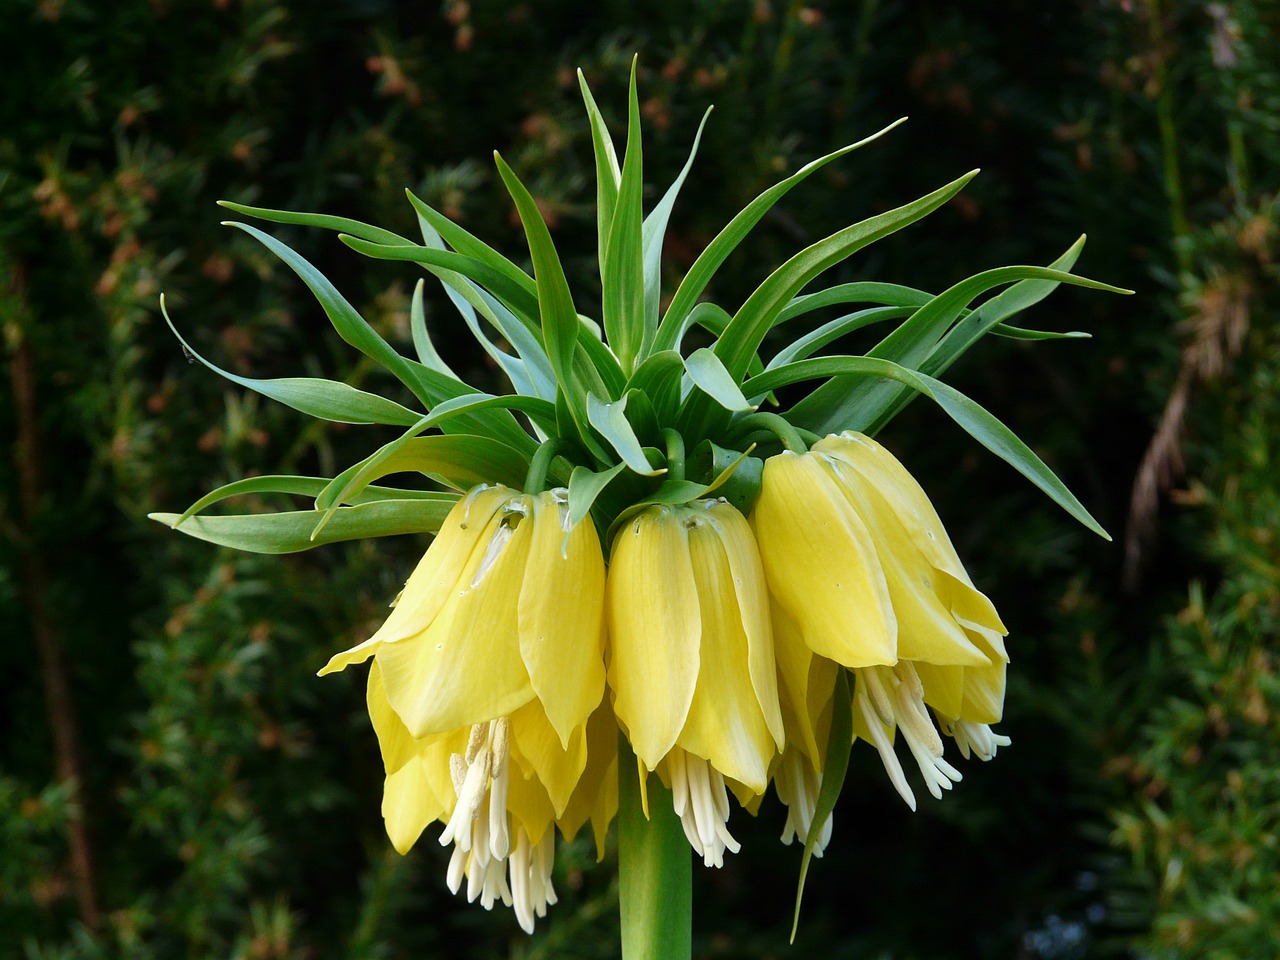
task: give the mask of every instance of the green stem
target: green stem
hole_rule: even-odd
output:
[[[649,818],[645,818],[635,756],[624,736],[619,737],[619,901],[623,960],[691,960],[692,909],[691,904],[692,856],[679,819],[673,811],[671,794],[655,776],[647,780]]]
[[[674,481],[685,480],[685,464],[686,450],[683,437],[676,429],[663,427],[662,433],[666,446],[666,453],[667,479]]]
[[[778,414],[766,412],[756,412],[737,419],[734,424],[736,436],[745,436],[752,431],[765,431],[777,437],[786,449],[796,453],[807,453],[808,445],[800,429]],[[803,432],[816,440],[816,436],[808,431]]]
[[[544,491],[546,487],[546,478],[555,457],[570,445],[565,438],[557,437],[551,437],[543,442],[538,448],[533,457],[527,474],[523,492],[531,495],[535,495]]]

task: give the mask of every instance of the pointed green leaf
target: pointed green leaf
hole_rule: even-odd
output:
[[[730,221],[703,251],[680,284],[661,322],[654,346],[655,351],[674,348],[686,316],[698,301],[710,280],[723,262],[774,204],[795,186],[830,162],[875,140],[903,122],[903,118],[864,139],[810,162],[794,174],[764,191]]]
[[[1071,339],[1088,339],[1092,337],[1091,333],[1080,331],[1054,332],[1030,329],[998,323],[991,327],[989,332],[994,335],[1016,340],[1027,341],[1037,341]]]
[[[704,129],[712,111],[710,106],[703,116],[696,133],[690,153],[683,167],[660,201],[645,219],[642,227],[643,241],[644,301],[645,309],[644,338],[641,350],[641,358],[647,357],[656,339],[659,320],[661,292],[661,260],[666,228],[678,194],[693,165]]]
[[[846,776],[853,739],[853,731],[848,672],[842,668],[838,673],[833,694],[831,725],[819,792],[805,844],[796,894],[791,940],[793,944],[798,927],[800,910],[807,873],[817,844],[827,820],[833,812]]]
[[[536,283],[524,271],[490,246],[418,198],[410,191],[406,190],[407,197],[418,215],[429,223],[438,234],[457,252],[483,264],[505,277],[515,286],[523,288],[530,297],[536,297]]]
[[[533,316],[538,313],[537,299],[522,286],[513,282],[506,274],[475,258],[451,251],[434,249],[417,244],[389,245],[374,243],[341,233],[339,239],[354,250],[371,258],[416,263],[426,266],[437,266],[463,275],[485,288],[510,306],[517,315]]]
[[[588,394],[586,403],[589,422],[605,439],[627,466],[635,473],[646,476],[656,476],[665,472],[665,468],[656,469],[651,466],[633,429],[625,414],[628,396],[624,395],[620,400],[612,402],[602,401],[593,394]]]
[[[589,89],[583,72],[578,69],[578,80],[590,122],[597,181],[598,259],[601,276],[606,272],[606,258],[614,211],[617,201],[621,176],[614,146],[603,117]]]
[[[456,494],[440,494],[434,499],[379,500],[339,509],[323,532],[311,538],[316,516],[312,510],[236,516],[192,516],[177,528],[180,532],[209,542],[250,552],[269,554],[291,553],[338,541],[404,534],[436,533],[458,499]],[[172,513],[151,513],[148,517],[172,528],[180,516]]]
[[[884,306],[866,309],[832,320],[793,342],[772,358],[765,369],[773,369],[809,356],[847,334],[872,324],[906,316],[911,312],[909,307]]]
[[[226,379],[314,417],[331,421],[358,424],[375,423],[406,426],[417,422],[421,415],[383,397],[360,390],[344,383],[314,378],[289,378],[257,379],[238,376],[221,368],[199,355],[178,332],[169,316],[162,294],[161,309],[164,319],[189,356]]]
[[[569,520],[571,528],[586,518],[600,493],[628,466],[624,463],[619,463],[606,470],[597,472],[581,466],[573,467],[568,487]]]
[[[219,487],[199,499],[180,515],[174,526],[180,525],[188,518],[223,500],[236,496],[258,493],[285,494],[318,497],[331,481],[325,478],[285,475],[269,475],[242,479]],[[436,491],[419,491],[376,486],[369,486],[350,499],[353,504],[390,499],[437,499],[446,495]]]
[[[743,395],[737,383],[711,349],[702,348],[695,351],[684,361],[685,369],[695,385],[725,409],[734,412],[745,412],[754,411],[757,407],[749,402]]]
[[[424,365],[440,373],[455,379],[460,379],[438,353],[430,337],[426,324],[423,298],[424,280],[418,279],[411,300],[410,323],[413,342],[420,361]]]
[[[272,222],[326,229],[350,234],[372,242],[395,245],[410,243],[406,239],[390,231],[348,218],[311,213],[295,212],[256,207],[220,199],[219,205],[235,212]]]
[[[641,127],[636,79],[636,63],[633,58],[629,92],[628,139],[616,204],[614,208],[603,269],[601,273],[603,320],[607,341],[625,373],[632,372],[645,335],[645,287],[642,239],[642,195],[643,187]]]
[[[740,379],[746,374],[750,360],[776,318],[798,291],[823,272],[869,244],[893,233],[931,213],[961,190],[978,172],[974,171],[913,202],[856,224],[813,244],[790,259],[770,275],[745,302],[716,344],[715,351],[732,375]]]
[[[841,284],[810,294],[797,296],[780,312],[775,322],[776,326],[802,315],[822,308],[850,303],[871,303],[885,306],[912,307],[922,306],[932,299],[933,295],[917,289],[896,284],[871,281],[860,281],[851,283]]]
[[[1108,540],[1110,536],[1041,459],[1007,427],[982,407],[945,383],[887,360],[871,357],[823,357],[804,360],[765,373],[748,381],[751,391],[762,392],[805,380],[837,376],[893,379],[932,399],[958,424],[990,451],[1011,465],[1087,528]],[[830,432],[844,429],[861,430],[857,422],[834,427]]]

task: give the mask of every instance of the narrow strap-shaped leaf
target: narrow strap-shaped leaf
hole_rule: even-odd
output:
[[[199,539],[245,551],[267,554],[279,554],[296,552],[339,541],[404,534],[436,533],[457,501],[456,494],[440,494],[437,499],[378,500],[338,510],[325,529],[312,540],[311,533],[315,523],[315,512],[309,510],[233,516],[192,516],[175,529]],[[173,528],[178,514],[153,512],[148,517]]]
[[[395,245],[411,242],[390,231],[349,218],[319,214],[278,210],[251,206],[220,199],[219,205],[238,213],[272,222],[326,229],[350,234],[372,242]]]
[[[713,109],[709,106],[700,122],[688,157],[680,172],[659,202],[644,220],[642,229],[645,315],[644,338],[641,350],[641,358],[647,357],[656,339],[659,320],[661,292],[661,260],[666,228],[677,197],[693,165],[704,129]]]
[[[642,204],[643,179],[642,162],[642,141],[638,95],[636,85],[636,60],[633,59],[629,87],[628,138],[616,203],[614,208],[601,278],[603,319],[607,341],[626,374],[632,371],[645,336],[645,287],[642,236],[643,213]]]
[[[474,303],[479,301],[486,311],[486,318],[490,319],[488,308],[478,296],[478,288],[462,275],[436,266],[432,271],[441,281],[446,293],[460,314],[473,337],[494,363],[504,372],[517,394],[526,395],[540,395],[523,359],[509,354],[496,346],[480,327]],[[444,249],[444,241],[431,224],[424,219],[420,221],[426,245],[433,249]],[[553,392],[545,400],[554,398]]]
[[[660,324],[654,347],[655,351],[674,348],[685,317],[698,300],[719,267],[759,221],[787,192],[827,164],[875,140],[903,122],[902,118],[870,136],[808,163],[794,174],[764,191],[726,225],[698,257],[680,284]]]
[[[790,941],[794,943],[799,921],[799,915],[808,869],[827,820],[832,814],[846,777],[853,739],[853,730],[848,672],[841,668],[837,673],[832,702],[831,724],[818,797],[807,834],[798,881]]]
[[[991,327],[989,332],[994,335],[1010,339],[1025,341],[1037,341],[1071,339],[1086,339],[1091,338],[1092,334],[1082,331],[1070,331],[1062,332],[1046,331],[1023,328],[1002,323],[998,323]]]
[[[579,68],[578,79],[590,123],[597,180],[598,261],[602,277],[606,269],[606,258],[614,211],[617,201],[621,176],[615,149],[602,115],[590,91],[583,72]]]
[[[986,448],[1016,469],[1083,525],[1109,541],[1109,535],[1046,464],[1004,424],[978,404],[945,383],[887,360],[873,357],[822,357],[804,360],[770,371],[748,381],[750,391],[760,393],[805,380],[837,376],[853,376],[891,379],[906,385],[933,400],[960,426]],[[855,421],[832,429],[862,430],[862,426]]]
[[[431,339],[426,323],[423,296],[425,281],[418,279],[411,300],[410,323],[413,342],[420,361],[424,366],[457,380],[461,379],[457,375],[440,356]]]
[[[406,360],[385,341],[338,291],[328,279],[306,259],[278,240],[250,225],[227,221],[226,225],[242,230],[255,238],[291,268],[311,290],[342,339],[385,367],[417,394],[424,404],[429,406],[432,400],[422,392],[421,384]]]
[[[327,478],[286,475],[269,475],[246,478],[223,485],[197,500],[180,515],[174,525],[178,525],[212,505],[232,497],[258,493],[286,494],[316,497],[332,482]],[[369,486],[351,499],[353,504],[378,500],[397,499],[438,499],[442,497],[453,498],[454,494],[445,494],[438,491],[419,491],[376,486]]]
[[[536,296],[536,285],[533,278],[489,245],[425,203],[406,189],[406,195],[417,214],[429,223],[435,230],[455,251],[483,263],[508,278],[512,283],[525,289],[530,296]]]
[[[491,403],[462,414],[452,414],[440,421],[440,428],[445,432],[490,435],[512,447],[531,456],[538,443],[519,424],[509,411]],[[454,410],[453,401],[483,399],[489,396],[462,382],[453,379],[414,361],[408,361],[411,372],[417,379],[423,393],[430,398],[429,409],[433,412],[443,404],[451,404],[445,409]]]
[[[317,498],[316,509],[329,510],[347,501],[378,476],[386,476],[386,471],[375,476],[375,471],[426,430],[440,425],[450,419],[490,408],[522,409],[546,422],[554,417],[554,405],[535,397],[472,395],[441,403],[431,414],[418,420],[409,430],[368,457],[339,474]],[[426,472],[445,477],[451,485],[460,488],[482,482],[520,483],[529,461],[520,452],[490,437],[485,438],[493,450],[477,449],[476,438],[463,434],[444,434],[421,439],[432,442],[418,445],[415,449],[439,452],[443,466]],[[476,455],[473,463],[459,462],[459,454],[470,451]]]
[[[896,284],[872,281],[859,281],[834,286],[811,294],[797,296],[780,312],[775,322],[776,326],[802,315],[822,308],[850,303],[872,303],[886,306],[913,307],[921,306],[930,301],[933,295],[921,290]]]
[[[698,388],[717,402],[723,408],[732,412],[748,412],[758,408],[744,397],[737,383],[711,349],[701,347],[684,360],[684,364],[689,377]]]
[[[788,345],[771,359],[765,369],[772,369],[808,357],[830,343],[849,333],[875,323],[907,316],[912,310],[908,307],[883,306],[870,308],[840,317],[826,323]]]
[[[931,213],[960,191],[978,172],[972,171],[922,198],[844,229],[808,247],[795,255],[766,278],[741,307],[714,349],[732,375],[741,379],[747,371],[749,361],[778,315],[798,291],[818,275],[874,241],[891,234]]]
[[[429,410],[442,401],[477,392],[471,387],[430,368],[401,356],[369,325],[323,274],[305,259],[283,243],[248,224],[227,223],[249,233],[289,266],[308,286],[335,328],[344,340],[385,367],[410,388]],[[524,432],[509,412],[502,410],[485,410],[457,421],[458,426],[493,435],[518,449],[531,451],[537,443]]]
[[[226,379],[314,417],[331,421],[357,424],[374,423],[407,426],[417,422],[421,415],[383,397],[360,390],[345,383],[316,378],[286,378],[258,379],[239,376],[219,367],[198,354],[178,332],[169,316],[162,294],[161,309],[164,319],[187,353],[208,368]]]
[[[594,394],[587,394],[586,403],[589,422],[605,439],[626,465],[635,473],[646,476],[656,476],[665,472],[665,468],[656,469],[651,466],[636,435],[632,426],[625,416],[625,411],[628,395],[614,402],[604,402]]]
[[[953,339],[947,331],[973,299],[994,287],[1016,281],[1063,282],[1084,287],[1122,293],[1122,289],[1050,268],[1026,266],[1007,266],[986,271],[962,281],[935,297],[868,352],[868,356],[881,357],[910,368],[938,374],[1000,319],[996,316],[987,323],[974,319],[975,310],[961,322],[967,332],[961,339]],[[875,422],[886,423],[894,411],[901,409],[909,395],[899,386],[868,381],[854,382],[837,380],[824,385],[796,404],[793,413],[796,423],[821,433],[856,416],[864,418],[864,424]],[[934,354],[947,339],[953,343],[944,360],[934,360]]]
[[[511,280],[507,275],[481,260],[452,251],[432,249],[418,244],[388,245],[369,242],[350,235],[340,234],[339,239],[357,252],[376,259],[410,262],[441,267],[463,275],[483,286],[500,299],[510,304],[514,313],[529,315],[537,313],[537,300],[527,289]]]

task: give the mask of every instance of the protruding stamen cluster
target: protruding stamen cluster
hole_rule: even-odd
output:
[[[694,850],[702,857],[706,866],[722,866],[725,849],[737,854],[741,846],[726,829],[730,811],[727,792],[723,777],[708,761],[677,747],[672,750],[665,759],[673,796],[673,808],[682,821],[684,832]]]
[[[456,844],[447,875],[449,889],[457,894],[464,876],[467,880],[467,898],[470,903],[478,898],[487,910],[500,898],[505,905],[512,905],[512,895],[504,875],[511,844],[507,807],[510,724],[506,717],[472,726],[465,755],[453,754],[450,759],[450,770],[457,799],[453,812],[440,838],[441,845]]]
[[[806,844],[815,814],[821,785],[821,778],[805,755],[797,750],[786,750],[782,754],[774,776],[775,789],[779,798],[787,807],[787,818],[781,838],[782,842],[789,845],[793,839],[798,839],[801,844]],[[828,814],[813,850],[814,857],[821,857],[832,835],[833,814]]]
[[[963,721],[956,721],[952,723],[942,723],[943,732],[955,741],[963,757],[969,759],[971,752],[984,762],[994,758],[999,747],[1011,744],[1010,737],[994,733],[988,724]]]
[[[936,798],[962,779],[962,774],[943,758],[943,743],[924,702],[924,689],[910,662],[900,661],[892,667],[869,667],[856,670],[859,682],[855,700],[893,785],[911,809],[916,810],[916,800],[894,751],[890,734],[895,729],[902,733],[931,794]]]

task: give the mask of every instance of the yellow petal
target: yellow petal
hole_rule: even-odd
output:
[[[975,644],[986,651],[992,662],[992,666],[984,668],[966,668],[964,698],[959,719],[970,722],[993,724],[1002,718],[1006,671],[1008,657],[1003,640],[999,633],[974,625],[966,627]]]
[[[456,590],[424,631],[399,641],[383,644],[377,654],[388,699],[413,736],[420,738],[512,713],[534,696],[520,653],[516,609],[533,527],[517,514],[499,510],[493,515],[461,575]]]
[[[770,592],[799,625],[806,644],[815,652],[852,668],[897,661],[897,623],[890,601],[888,588],[867,529],[815,456],[786,452],[768,459],[764,467],[761,489],[751,519]]]
[[[713,527],[703,516],[689,511],[685,524],[694,523],[689,530],[689,545],[701,616],[700,671],[686,723],[676,742],[689,753],[707,760],[725,777],[735,779],[759,794],[765,790],[769,764],[778,747],[764,718],[748,665],[748,642],[724,545]],[[772,648],[771,633],[767,621],[755,628],[763,634],[758,640]],[[776,689],[771,709],[777,712]]]
[[[923,662],[916,662],[914,666],[924,689],[924,702],[950,721],[961,717],[966,681],[971,670],[984,668],[971,668],[959,666],[941,666]]]
[[[387,699],[379,667],[376,661],[371,666],[368,679],[366,702],[371,722],[377,736],[386,774],[393,774],[418,755],[420,743],[414,739],[393,709]]]
[[[605,673],[603,660],[605,568],[597,533],[589,517],[575,526],[562,552],[569,510],[551,492],[528,498],[532,513],[532,540],[518,603],[520,650],[532,686],[560,740],[561,746],[567,750],[572,733],[581,726],[604,695]]]
[[[627,523],[614,540],[607,580],[607,609],[610,656],[607,679],[615,694],[614,711],[624,725],[638,759],[652,771],[675,743],[687,717],[698,675],[701,622],[687,535],[683,522],[667,507],[649,507]]]
[[[539,842],[553,823],[555,818],[554,810],[546,790],[537,778],[526,778],[519,776],[510,776],[508,786],[507,808],[518,825],[523,827],[531,842],[535,844]]]
[[[593,712],[586,725],[587,762],[568,804],[558,819],[558,824],[566,839],[572,840],[582,825],[591,819],[599,861],[605,856],[605,836],[618,807],[618,729],[609,705],[605,701]]]
[[[717,531],[725,552],[747,644],[748,666],[752,684],[766,723],[778,749],[782,749],[785,743],[785,735],[778,705],[777,674],[767,588],[757,545],[749,524],[736,508],[722,501],[712,501],[706,515]]]
[[[368,659],[383,643],[398,641],[421,631],[433,620],[456,587],[481,534],[494,514],[511,495],[511,491],[503,487],[478,487],[460,500],[449,513],[432,543],[414,570],[387,620],[372,637],[350,649],[335,655],[318,673],[323,676]]]
[[[558,819],[562,815],[586,765],[587,749],[584,727],[580,726],[573,732],[567,746],[562,745],[540,702],[535,699],[512,714],[510,720],[515,749],[513,754],[525,777],[534,776],[543,784]]]
[[[898,656],[914,662],[986,666],[989,662],[983,653],[969,641],[963,630],[939,598],[936,583],[940,578],[886,500],[843,461],[828,457],[823,460],[851,506],[865,522],[876,548],[898,624]]]
[[[428,824],[444,815],[446,808],[430,787],[420,761],[414,759],[386,777],[382,809],[387,834],[397,852],[406,855]]]

